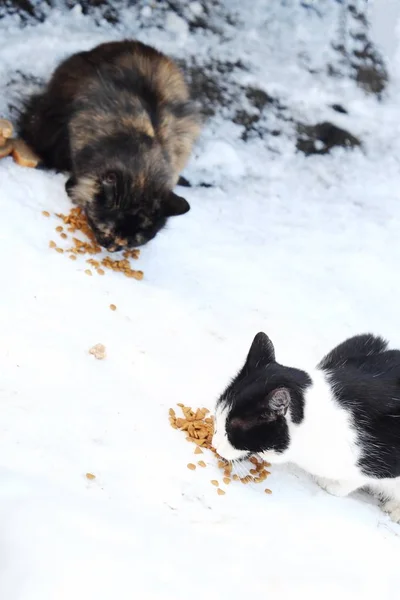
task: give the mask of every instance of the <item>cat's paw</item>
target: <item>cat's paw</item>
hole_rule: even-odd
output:
[[[395,523],[399,523],[400,525],[400,502],[397,500],[388,500],[383,506],[383,510],[387,513],[388,513],[390,517]]]
[[[330,494],[339,497],[345,497],[357,487],[347,482],[340,481],[319,477],[315,477],[316,481],[320,487]]]

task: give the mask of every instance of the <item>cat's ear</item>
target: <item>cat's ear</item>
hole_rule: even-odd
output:
[[[275,361],[275,354],[274,347],[271,341],[265,333],[259,332],[255,337],[247,357],[246,366],[249,371],[265,366]]]
[[[165,199],[163,205],[164,213],[166,217],[177,216],[182,215],[186,213],[190,210],[190,206],[188,202],[184,198],[179,196],[171,191]]]
[[[275,418],[286,415],[290,402],[291,397],[288,389],[284,387],[281,387],[274,390],[268,394],[267,398],[268,408],[268,412]]]

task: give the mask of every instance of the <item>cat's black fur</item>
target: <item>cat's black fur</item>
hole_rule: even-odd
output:
[[[322,360],[319,367],[329,373],[329,379],[335,391],[335,396],[340,404],[352,413],[363,449],[363,454],[359,466],[364,474],[379,478],[400,476],[400,350],[387,350],[388,342],[379,337],[367,334],[353,337],[337,347]]]
[[[358,467],[363,475],[377,479],[400,477],[400,350],[387,350],[387,342],[381,338],[370,334],[352,337],[338,346],[322,359],[317,368],[326,374],[336,401],[351,414],[358,437],[358,443],[362,451]],[[283,366],[276,362],[273,344],[265,334],[259,332],[254,340],[243,368],[221,396],[216,407],[227,407],[229,412],[226,422],[226,431],[229,441],[234,448],[250,452],[274,451],[283,452],[287,449],[290,441],[286,414],[288,410],[293,424],[302,423],[307,389],[313,383],[310,375],[303,371]],[[329,423],[321,423],[321,427],[329,427]]]

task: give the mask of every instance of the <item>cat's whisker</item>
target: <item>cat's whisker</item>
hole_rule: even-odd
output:
[[[237,470],[237,474],[238,474],[240,478],[242,478],[246,476],[246,472],[242,461],[238,460],[235,460],[234,462]]]

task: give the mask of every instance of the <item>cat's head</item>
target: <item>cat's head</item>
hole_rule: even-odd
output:
[[[135,138],[126,140],[124,134],[109,139],[99,150],[95,144],[85,146],[78,154],[78,165],[74,174],[66,183],[66,190],[73,202],[84,209],[88,222],[99,244],[108,250],[113,251],[140,246],[153,239],[166,224],[169,217],[182,215],[189,211],[190,207],[187,201],[170,190],[174,184],[169,163],[161,153],[160,148],[151,140]],[[138,143],[137,147],[131,146],[135,139]]]
[[[267,460],[281,460],[290,443],[290,433],[292,426],[302,421],[304,412],[304,391],[311,383],[311,379],[306,372],[281,365],[275,361],[274,345],[264,333],[258,333],[255,337],[243,368],[221,396],[216,405],[213,445],[220,456],[228,460],[245,458],[254,453],[262,453]]]

